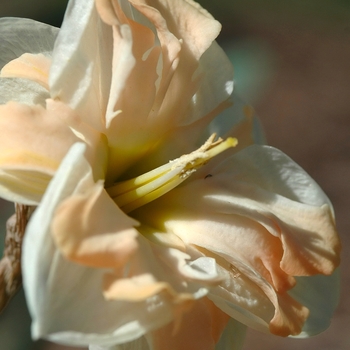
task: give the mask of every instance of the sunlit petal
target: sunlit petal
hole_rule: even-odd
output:
[[[11,61],[2,68],[1,72],[0,77],[5,77],[24,78],[38,83],[48,90],[48,81],[49,71],[52,59],[42,54],[29,54],[27,53],[22,55],[18,58]]]
[[[219,164],[208,168],[209,177],[198,178],[160,198],[147,207],[135,213],[136,218],[151,225],[176,234],[187,244],[194,244],[222,257],[236,268],[238,272],[245,275],[261,290],[274,306],[276,312],[270,321],[270,331],[281,335],[298,334],[308,314],[307,310],[285,293],[295,285],[294,275],[308,275],[316,271],[327,274],[338,264],[339,243],[335,231],[332,215],[328,205],[329,201],[312,179],[287,157],[277,150],[256,146],[252,146]],[[254,255],[250,254],[252,241],[254,244]],[[253,286],[247,290],[254,290]]]
[[[1,34],[0,39],[0,69],[10,61],[19,57],[25,53],[34,53],[32,54],[51,52],[53,48],[59,29],[43,23],[28,19],[18,18],[0,18],[0,30]]]
[[[77,138],[65,124],[53,114],[48,113],[44,108],[38,105],[32,107],[12,102],[5,105],[0,106],[0,127],[2,131],[2,136],[0,139],[0,149],[1,153],[0,160],[2,196],[9,200],[14,200],[28,204],[34,204],[38,202],[43,194],[48,183],[59,165],[65,154],[72,144],[77,141]]]
[[[67,155],[38,208],[29,224],[24,243],[23,265],[24,271],[24,284],[29,307],[33,318],[32,334],[34,338],[46,337],[50,340],[75,345],[86,345],[91,344],[110,345],[127,342],[137,338],[152,329],[157,328],[170,321],[172,313],[171,307],[166,299],[156,296],[145,301],[131,303],[120,301],[106,301],[101,292],[102,279],[105,273],[105,269],[92,269],[66,260],[57,249],[50,233],[51,222],[58,204],[73,192],[78,184],[85,186],[91,185],[91,169],[83,156],[85,148],[81,143],[73,146]]]
[[[52,231],[55,242],[61,251],[68,259],[87,266],[102,267],[119,268],[127,261],[129,256],[134,253],[137,247],[136,237],[138,232],[133,228],[139,224],[124,214],[114,203],[104,190],[102,183],[97,183],[90,188],[76,189],[75,194],[59,205],[52,223]],[[101,222],[100,217],[106,218]]]
[[[104,129],[104,115],[106,110],[111,78],[112,40],[112,31],[101,20],[98,16],[95,7],[94,1],[89,1],[70,1],[68,7],[64,22],[56,40],[49,80],[50,89],[52,98],[60,100],[76,110],[86,123],[98,130]],[[74,32],[74,40],[72,40],[72,32]]]
[[[246,327],[281,336],[309,336],[325,330],[337,303],[339,275],[334,270],[339,264],[340,243],[336,231],[332,206],[325,194],[304,171],[280,151],[263,145],[264,136],[254,110],[233,96],[233,69],[227,57],[215,41],[222,26],[205,10],[192,0],[70,0],[60,33],[54,28],[31,21],[16,19],[0,19],[0,195],[6,199],[37,207],[27,226],[22,255],[23,281],[29,309],[33,320],[32,333],[34,339],[42,338],[73,346],[89,346],[90,350],[220,350],[241,350]]]

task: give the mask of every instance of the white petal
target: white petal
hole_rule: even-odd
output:
[[[103,119],[106,109],[108,94],[110,86],[112,50],[112,30],[100,20],[95,8],[95,4],[93,0],[70,1],[63,24],[58,36],[55,46],[49,80],[50,89],[52,97],[59,99],[77,111],[80,116],[95,129],[102,130],[103,124]]]
[[[302,333],[296,337],[300,338],[309,337],[320,333],[327,329],[330,325],[331,319],[337,306],[339,301],[340,277],[339,268],[330,276],[319,275],[307,277],[297,277],[297,285],[290,293],[294,298],[309,308],[310,312],[310,315],[305,324]]]
[[[237,154],[236,159],[241,163],[241,167],[246,168],[245,175],[248,176],[246,181],[253,182],[268,190],[273,190],[277,193],[282,194],[286,197],[308,205],[319,206],[326,204],[331,206],[329,199],[315,181],[297,164],[282,152],[272,147],[266,146],[262,147],[258,146],[252,146]],[[227,167],[231,167],[232,164],[227,163]]]
[[[184,271],[183,271],[189,278],[207,281],[217,281],[220,277],[217,270],[216,265],[215,259],[206,257],[201,257],[188,264],[183,267]]]
[[[72,147],[63,161],[48,189],[40,205],[32,217],[28,226],[24,241],[22,261],[24,287],[30,312],[33,320],[32,331],[33,338],[37,339],[43,337],[53,341],[71,345],[86,346],[90,344],[110,345],[132,341],[150,330],[158,327],[170,321],[172,316],[171,307],[167,301],[156,296],[145,301],[129,303],[118,301],[106,301],[102,294],[102,284],[106,269],[94,269],[70,262],[63,258],[55,246],[49,230],[55,210],[60,202],[72,193],[79,183],[85,186],[91,185],[92,180],[91,169],[83,156],[85,149],[85,145],[77,143]]]
[[[239,322],[231,318],[228,323],[218,343],[215,348],[217,350],[239,350],[243,348],[246,332],[246,326]]]
[[[5,104],[10,101],[14,101],[25,104],[30,105],[41,104],[39,105],[45,106],[45,100],[50,97],[48,90],[43,87],[39,84],[30,80],[26,79],[16,78],[0,78],[0,104]]]
[[[51,52],[58,33],[59,29],[43,23],[37,22],[33,20],[20,18],[0,18],[0,69],[8,62],[20,56],[24,53],[40,53]]]
[[[53,187],[52,183],[49,185],[47,194],[43,197],[42,206],[38,208],[30,221],[27,227],[26,233],[23,244],[22,267],[23,265],[23,280],[28,306],[35,321],[36,315],[42,311],[37,309],[43,306],[37,299],[42,290],[36,289],[37,283],[45,281],[48,271],[46,266],[41,265],[41,259],[52,261],[55,250],[52,239],[48,234],[55,206],[53,207],[51,203],[55,203],[66,197],[69,192],[74,190],[76,179],[75,177],[68,187],[67,183],[74,167],[76,176],[84,175],[86,171],[86,165],[75,163],[77,157],[83,153],[84,149],[83,144],[76,144],[68,153],[65,159],[62,163],[65,168],[61,167],[57,172],[56,177],[62,181],[57,188],[59,190],[55,193],[55,197],[50,197]],[[45,205],[50,203],[48,211],[44,212]]]
[[[233,91],[233,67],[225,53],[218,44],[214,41],[205,53],[204,52],[199,61],[199,67],[196,72],[201,78],[201,83],[198,90],[192,98],[193,111],[191,116],[186,116],[186,119],[183,119],[183,125],[189,124],[211,112],[215,107],[229,98]]]

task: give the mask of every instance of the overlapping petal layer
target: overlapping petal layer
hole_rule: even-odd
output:
[[[46,24],[27,19],[19,18],[0,18],[0,29],[1,33],[0,40],[0,69],[2,69],[4,65],[26,53],[39,54],[51,53],[53,49],[55,40],[59,31],[59,29]]]
[[[267,147],[251,146],[213,168],[207,166],[208,175],[175,189],[142,209],[135,212],[133,216],[162,232],[170,232],[179,236],[186,245],[196,245],[200,250],[205,248],[205,254],[212,253],[224,259],[226,270],[235,269],[238,275],[245,275],[249,281],[256,285],[255,307],[266,311],[260,317],[266,321],[270,318],[270,331],[281,335],[298,334],[308,314],[307,309],[291,299],[287,293],[295,284],[294,276],[306,276],[317,273],[330,274],[339,263],[339,240],[334,234],[334,221],[328,200],[313,181],[294,162],[277,150]],[[266,306],[266,296],[275,307],[275,315],[271,318],[271,308]],[[251,312],[243,297],[238,306]],[[232,293],[235,288],[232,284],[229,288],[221,287]],[[254,314],[259,316],[259,311],[255,309]],[[255,254],[250,254],[253,245]],[[254,286],[244,288],[251,291]],[[246,283],[244,279],[239,284]]]
[[[0,106],[0,126],[2,133],[0,140],[0,172],[1,184],[0,186],[1,196],[11,201],[15,201],[27,204],[38,204],[44,191],[67,151],[78,139],[65,123],[56,115],[54,111],[48,111],[39,105],[31,106],[11,102],[7,104]]]
[[[332,273],[339,262],[339,246],[331,205],[319,187],[292,160],[273,148],[251,145],[263,139],[252,109],[236,101],[226,114],[215,116],[229,105],[233,87],[232,68],[226,56],[214,41],[220,30],[220,24],[207,12],[191,0],[71,0],[60,31],[36,22],[21,20],[0,20],[1,67],[0,88],[0,126],[4,131],[0,138],[0,195],[7,199],[27,204],[39,204],[27,228],[23,258],[25,291],[33,321],[33,336],[73,345],[91,345],[91,349],[215,349],[241,349],[245,325],[284,336],[314,334],[325,329],[336,304],[337,288],[332,288],[326,281],[336,284],[337,275]],[[239,137],[239,146],[217,156],[178,187],[161,196],[154,196],[152,202],[125,213],[117,206],[118,198],[109,196],[109,189],[117,182],[132,178],[197,149],[214,132],[224,137]],[[331,303],[320,311],[324,299],[311,297],[321,285]],[[181,182],[196,169],[190,166],[182,174]],[[187,156],[186,166],[198,160]],[[135,199],[140,194],[135,184]]]
[[[115,211],[112,218],[104,213],[101,217],[109,221],[100,226],[101,218],[96,222],[91,221],[98,212],[108,206],[96,206],[96,196],[90,197],[91,191],[99,185],[93,182],[91,168],[83,156],[85,150],[83,145],[78,143],[71,148],[45,194],[41,205],[36,211],[28,227],[24,245],[24,261],[31,261],[26,267],[24,282],[29,305],[33,319],[33,337],[47,336],[53,340],[78,345],[123,343],[165,324],[175,318],[180,326],[182,313],[189,309],[197,298],[203,297],[208,291],[207,284],[216,284],[222,278],[216,271],[214,259],[209,258],[193,259],[188,255],[176,249],[159,246],[144,238],[132,227],[138,224],[120,212],[119,217],[124,216],[124,223],[119,223],[117,206],[109,208]],[[86,201],[86,207],[91,209],[93,215],[85,216],[85,209],[80,214],[73,210],[60,227],[61,231],[56,229],[65,210],[74,205],[75,200]],[[96,316],[99,320],[97,325],[89,321]],[[63,277],[65,296],[61,295]],[[101,292],[102,283],[105,287],[104,298]],[[91,232],[100,237],[94,241]],[[120,232],[120,224],[127,228]],[[40,249],[45,249],[45,254],[40,254]],[[95,253],[104,253],[102,258]],[[100,296],[94,301],[97,292]],[[38,285],[42,286],[38,294]],[[208,267],[203,272],[203,266]]]

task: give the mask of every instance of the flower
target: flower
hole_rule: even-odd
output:
[[[69,3],[62,27],[59,31],[35,22],[7,20],[0,21],[6,61],[1,72],[0,87],[1,91],[0,122],[4,134],[0,136],[0,194],[8,200],[38,206],[28,225],[24,239],[22,263],[25,293],[33,321],[32,337],[98,349],[125,343],[125,348],[154,349],[238,349],[242,343],[245,326],[283,336],[311,335],[326,329],[336,304],[337,273],[333,273],[339,262],[339,246],[331,203],[314,181],[288,157],[274,148],[257,144],[259,129],[252,110],[236,101],[229,109],[233,88],[232,67],[215,40],[221,26],[211,15],[191,0],[95,0],[74,0]],[[35,43],[22,46],[16,35],[24,28]],[[13,22],[21,25],[17,32],[12,29]],[[17,52],[11,49],[15,44],[21,45]]]

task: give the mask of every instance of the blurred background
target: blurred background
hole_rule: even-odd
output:
[[[222,23],[223,29],[218,40],[234,63],[236,90],[243,99],[254,106],[264,126],[268,143],[282,150],[303,167],[321,186],[334,204],[339,233],[343,241],[342,266],[342,287],[339,306],[329,329],[316,337],[302,340],[276,337],[249,330],[244,350],[307,350],[311,349],[326,350],[341,350],[350,349],[350,234],[350,67],[350,0],[201,0],[200,3]],[[32,343],[30,339],[30,318],[26,309],[23,293],[21,291],[0,316],[0,348],[6,350],[66,350],[74,348],[57,346],[43,341]],[[28,17],[57,26],[61,24],[67,0],[2,0],[0,4],[0,16]],[[1,203],[0,218],[0,227],[4,228],[6,220],[13,208],[5,203]]]

